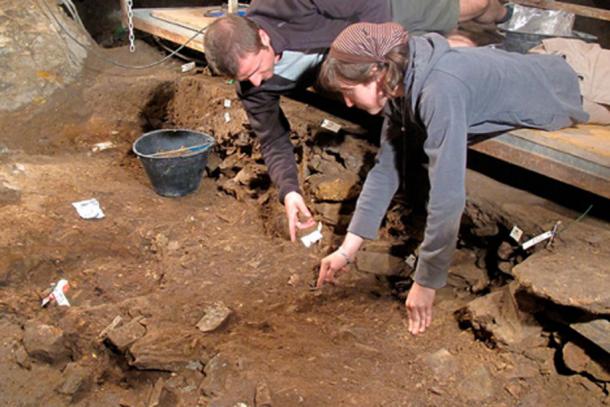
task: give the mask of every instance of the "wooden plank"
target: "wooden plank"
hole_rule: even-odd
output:
[[[204,27],[209,25],[216,20],[216,17],[206,17],[205,13],[211,10],[218,9],[218,7],[186,7],[184,8],[164,8],[152,9],[151,14],[154,17],[170,23],[177,24],[189,29],[192,29],[197,31]]]
[[[547,131],[531,129],[519,129],[510,132],[515,136],[554,149],[559,150],[603,166],[610,168],[610,127],[597,125],[582,124],[577,126],[554,131]]]
[[[120,0],[121,18],[121,24],[123,28],[128,28],[128,13],[127,0]]]
[[[513,3],[545,9],[566,11],[580,16],[602,20],[610,21],[610,10],[608,10],[592,7],[563,2],[551,0],[512,0]]]
[[[134,9],[134,28],[151,34],[178,44],[183,44],[196,34],[197,30],[193,30],[152,17],[151,13],[151,9]],[[202,52],[204,52],[203,41],[203,34],[198,34],[186,47]]]
[[[606,352],[610,354],[610,322],[603,319],[599,319],[583,323],[574,323],[569,326],[571,328],[597,345]]]
[[[533,131],[539,137],[523,137],[524,129],[506,133],[469,146],[470,149],[527,169],[604,197],[610,200],[610,160],[599,158],[610,155],[610,150],[606,150],[596,155],[579,147],[574,142],[574,137],[566,138],[562,140],[544,137],[545,132],[539,131]]]

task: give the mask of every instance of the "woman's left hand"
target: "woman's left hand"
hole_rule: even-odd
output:
[[[408,327],[409,332],[414,335],[422,333],[430,326],[432,318],[432,308],[435,296],[435,289],[422,286],[415,282],[414,282],[410,290],[405,303],[409,320]]]

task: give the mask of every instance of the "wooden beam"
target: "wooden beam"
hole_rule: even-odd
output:
[[[121,23],[123,28],[127,28],[128,26],[128,13],[127,0],[120,0],[121,19]]]
[[[580,16],[602,20],[610,21],[610,10],[608,10],[592,7],[563,2],[552,0],[512,0],[512,2],[517,4],[545,9],[566,11]]]

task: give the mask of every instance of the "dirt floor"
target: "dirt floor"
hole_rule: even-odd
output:
[[[166,406],[318,406],[521,405],[592,406],[608,402],[603,391],[583,376],[563,374],[556,369],[554,349],[542,345],[523,355],[490,348],[459,326],[454,313],[475,297],[448,287],[439,291],[432,327],[423,336],[413,337],[407,333],[404,305],[384,278],[352,271],[335,286],[312,292],[310,286],[324,248],[307,249],[269,232],[271,219],[261,214],[260,198],[238,199],[218,189],[216,179],[206,177],[197,193],[181,198],[163,198],[154,193],[137,158],[130,151],[132,142],[144,131],[167,125],[165,118],[172,115],[172,124],[214,132],[216,137],[242,128],[245,116],[236,102],[232,84],[201,72],[181,74],[177,62],[144,72],[125,71],[90,60],[81,80],[45,101],[0,117],[0,174],[17,192],[0,206],[0,311],[0,404],[7,406]],[[135,320],[141,339],[127,351],[112,346],[98,335],[118,315],[125,324]],[[204,334],[195,327],[207,306],[222,301],[233,313],[219,329]],[[40,307],[40,297],[50,284],[62,278],[69,279],[71,307]],[[297,132],[318,121],[322,113],[291,101],[286,110]],[[70,203],[97,197],[107,217],[90,221],[80,219]],[[108,56],[140,64],[161,56],[141,43],[135,60],[123,48],[106,51]],[[223,99],[233,99],[232,121],[225,124]],[[117,147],[92,153],[93,144],[111,140]]]

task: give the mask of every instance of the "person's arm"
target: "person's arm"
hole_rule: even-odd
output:
[[[414,277],[415,282],[410,290],[405,304],[409,319],[409,331],[413,334],[423,333],[430,325],[432,318],[432,307],[436,290],[446,284],[448,270],[455,248],[462,214],[465,204],[465,183],[467,136],[467,109],[466,98],[469,92],[458,80],[440,84],[429,93],[423,95],[418,104],[418,114],[426,128],[427,137],[423,148],[429,159],[428,171],[430,183],[430,188],[424,237],[419,252],[419,258]]]
[[[354,259],[364,239],[374,239],[393,196],[399,185],[399,174],[397,168],[395,151],[389,135],[391,124],[390,119],[386,117],[383,124],[380,149],[376,158],[376,164],[368,173],[358,200],[357,205],[345,238],[341,246],[335,251],[321,260],[319,276],[317,282],[317,288],[326,283],[333,283],[336,275],[339,271],[346,270],[345,266]]]
[[[354,0],[348,1],[326,0],[311,0],[321,14],[336,19],[347,20],[353,22],[385,23],[391,21],[391,13],[389,0]]]
[[[288,121],[280,107],[280,95],[294,88],[294,83],[275,75],[271,80],[258,87],[253,86],[247,82],[238,83],[237,92],[247,114],[251,128],[259,139],[263,157],[272,181],[279,190],[280,201],[284,202],[284,197],[290,192],[300,193],[297,171],[294,153],[294,147],[290,139],[290,127]]]

